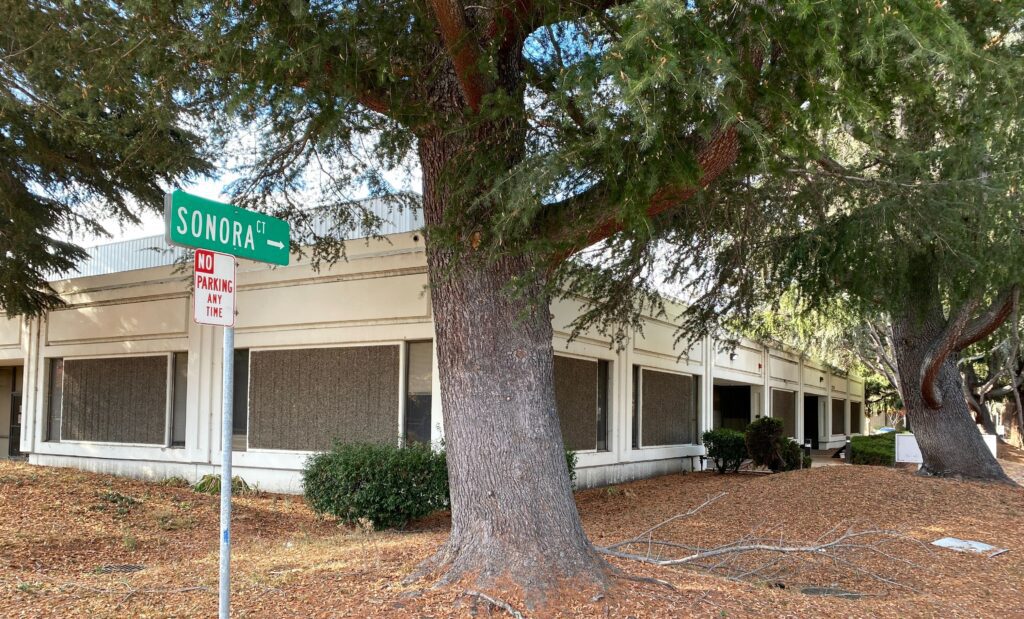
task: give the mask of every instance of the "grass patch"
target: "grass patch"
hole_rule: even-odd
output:
[[[217,474],[206,474],[191,488],[196,492],[208,494],[219,494],[221,490],[221,476]],[[238,476],[233,476],[231,482],[232,496],[247,496],[260,494],[255,485],[251,485],[242,478]]]
[[[196,519],[190,516],[183,515],[170,511],[166,511],[153,514],[158,526],[161,530],[168,531],[191,529],[196,526]]]
[[[110,508],[113,507],[117,516],[125,516],[129,514],[133,508],[141,504],[141,501],[130,496],[122,494],[116,491],[110,490],[99,493],[97,497],[103,501],[92,507],[96,511],[106,511]]]
[[[187,487],[191,485],[188,480],[180,476],[171,476],[160,481],[159,484],[166,487],[179,488]]]

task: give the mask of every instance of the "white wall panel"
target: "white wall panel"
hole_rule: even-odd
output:
[[[330,282],[239,290],[237,303],[239,315],[236,327],[243,329],[382,320],[404,320],[429,316],[429,296],[426,291],[427,279],[424,273],[389,277],[344,280]]]
[[[19,318],[8,319],[0,317],[0,347],[18,347],[21,343],[22,323]]]
[[[818,369],[809,365],[805,365],[803,369],[803,379],[805,387],[823,391],[827,390],[828,384],[826,380],[826,372],[822,369]]]
[[[687,342],[683,340],[676,344],[677,332],[677,326],[654,319],[644,319],[643,333],[636,336],[634,346],[637,351],[651,354],[668,356],[673,358],[678,357],[684,352]],[[702,341],[698,340],[691,345],[685,356],[691,362],[702,362]]]
[[[175,298],[106,305],[73,307],[50,312],[47,325],[47,343],[52,344],[80,341],[135,339],[151,337],[185,336],[188,330],[189,318],[188,296]]]
[[[719,344],[715,342],[715,364],[716,368],[751,376],[758,377],[762,375],[763,352],[762,348],[743,343],[733,349],[719,350]],[[726,376],[726,374],[716,369],[716,375]]]
[[[769,362],[770,378],[794,384],[800,382],[800,366],[798,362],[794,361],[772,354],[769,358]]]

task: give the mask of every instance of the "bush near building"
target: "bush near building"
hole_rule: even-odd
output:
[[[866,436],[851,436],[851,463],[856,464],[886,466],[894,466],[896,432]]]
[[[786,471],[797,470],[803,468],[811,468],[812,462],[811,457],[805,454],[801,445],[797,442],[789,438],[779,438],[779,450],[783,465],[781,470]]]
[[[785,448],[784,441],[790,441],[782,436],[784,429],[783,423],[781,419],[769,417],[761,417],[752,422],[747,428],[745,434],[745,442],[750,456],[755,466],[764,466],[775,472],[786,469],[786,464],[783,458],[782,452]]]
[[[302,473],[305,498],[314,511],[334,516],[347,523],[367,521],[376,529],[401,527],[411,520],[423,517],[448,505],[448,479],[445,453],[433,451],[429,446],[417,444],[404,446],[359,443],[351,444],[335,444],[331,450],[313,455],[306,463]]]
[[[404,446],[366,443],[335,444],[331,450],[313,455],[307,460],[302,472],[304,495],[311,508],[318,513],[333,516],[347,523],[369,522],[375,529],[400,528],[411,521],[449,506],[449,485],[445,451],[434,451],[429,445],[414,443]],[[577,455],[568,449],[565,453],[570,480],[575,484]]]
[[[707,452],[707,456],[711,459],[719,473],[737,472],[743,461],[748,455],[744,434],[738,431],[724,428],[707,431],[702,434],[702,439]]]

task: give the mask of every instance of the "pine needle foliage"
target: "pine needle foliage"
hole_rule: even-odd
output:
[[[170,49],[153,44],[160,29],[159,12],[139,14],[139,6],[123,7],[113,3],[30,1],[6,3],[0,23],[0,306],[8,315],[34,314],[61,303],[46,280],[72,272],[87,255],[72,241],[78,234],[104,234],[101,219],[134,224],[143,210],[160,210],[164,191],[173,182],[209,170],[200,136],[189,125],[174,68],[178,63]]]

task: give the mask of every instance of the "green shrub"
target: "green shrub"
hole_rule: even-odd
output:
[[[851,463],[856,464],[869,465],[890,466],[894,465],[896,432],[866,436],[851,436]]]
[[[417,443],[404,446],[362,444],[336,444],[330,451],[316,454],[307,460],[302,471],[305,498],[315,512],[334,516],[348,523],[368,521],[377,529],[402,527],[410,521],[447,507],[449,503],[449,488],[445,451],[433,451],[429,446]],[[565,450],[565,459],[571,483],[575,486],[578,456],[573,450]]]
[[[785,465],[781,454],[782,444],[780,440],[784,429],[782,420],[770,417],[762,417],[757,419],[748,426],[745,433],[745,441],[749,455],[755,466],[764,466],[775,472],[783,469]]]
[[[779,450],[783,463],[782,470],[787,471],[796,470],[802,468],[810,468],[812,464],[812,460],[810,456],[805,455],[802,446],[794,440],[787,438],[779,438]]]
[[[403,447],[375,444],[337,444],[329,451],[317,454],[307,460],[302,473],[305,498],[315,512],[332,515],[347,523],[365,520],[378,529],[402,527],[411,520],[423,517],[448,505],[448,481],[445,454],[433,451],[428,445],[413,444]]]
[[[565,449],[565,455],[566,463],[571,484],[573,488],[575,488],[576,482],[576,466],[578,462],[578,458],[576,452],[568,449]]]
[[[719,473],[736,472],[749,454],[745,443],[745,437],[743,433],[729,429],[717,429],[704,432],[701,437],[707,452],[707,456],[711,459]]]

